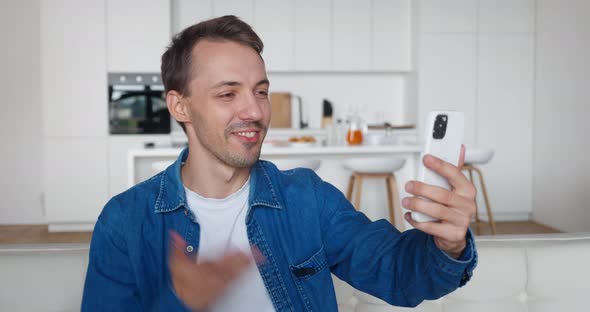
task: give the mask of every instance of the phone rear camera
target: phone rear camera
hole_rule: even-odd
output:
[[[446,115],[440,114],[436,116],[435,122],[433,128],[433,138],[436,139],[441,139],[445,137],[447,126],[448,120],[448,116]]]

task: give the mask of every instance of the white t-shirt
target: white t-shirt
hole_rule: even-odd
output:
[[[224,199],[205,198],[185,187],[185,191],[188,205],[195,215],[200,227],[200,239],[197,257],[197,262],[220,259],[227,249],[232,250],[238,249],[251,257],[253,263],[226,291],[218,302],[209,311],[215,312],[236,311],[253,311],[274,312],[275,310],[259,272],[254,262],[247,235],[246,226],[246,216],[248,209],[249,188],[249,178],[242,188]]]

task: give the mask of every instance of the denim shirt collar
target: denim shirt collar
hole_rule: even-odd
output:
[[[159,213],[171,212],[183,207],[187,207],[185,190],[181,178],[181,169],[189,154],[188,148],[185,148],[180,154],[177,160],[161,174],[160,187],[155,205],[154,212]],[[249,207],[262,206],[273,208],[283,209],[283,201],[279,198],[280,193],[275,190],[275,187],[265,167],[265,161],[258,160],[250,170],[250,184]]]

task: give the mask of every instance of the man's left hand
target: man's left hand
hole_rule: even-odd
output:
[[[407,192],[414,195],[430,199],[431,202],[418,197],[405,197],[401,205],[410,210],[423,213],[438,219],[438,222],[415,222],[408,211],[405,216],[406,220],[415,228],[433,236],[436,246],[455,259],[459,258],[466,245],[466,233],[472,218],[476,210],[476,190],[472,183],[464,176],[460,169],[464,164],[465,149],[462,145],[459,165],[455,166],[431,155],[426,155],[423,160],[426,167],[436,172],[447,179],[452,187],[450,191],[443,188],[415,181],[408,182],[405,187]]]

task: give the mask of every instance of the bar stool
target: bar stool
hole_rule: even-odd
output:
[[[360,209],[360,202],[362,190],[362,183],[364,179],[375,178],[380,178],[385,179],[386,184],[390,223],[395,224],[395,212],[401,213],[401,209],[399,205],[400,201],[396,180],[394,172],[402,168],[405,163],[405,158],[389,157],[382,157],[380,158],[355,158],[344,161],[343,166],[352,171],[349,181],[346,196],[349,201],[352,199],[353,191],[356,187],[354,207],[358,210]]]
[[[492,235],[496,234],[495,222],[494,221],[490,205],[487,191],[481,170],[474,165],[483,165],[488,163],[494,155],[494,149],[488,149],[466,148],[465,157],[465,161],[462,170],[467,171],[469,175],[469,179],[473,184],[473,170],[477,173],[479,177],[480,185],[485,202],[488,219],[488,223],[491,229]],[[480,235],[480,223],[482,223],[479,217],[477,203],[476,201],[476,210],[475,217],[476,233]]]
[[[271,161],[276,165],[278,169],[283,170],[288,170],[296,168],[307,168],[315,171],[319,168],[321,164],[321,160],[315,159],[279,159]]]

